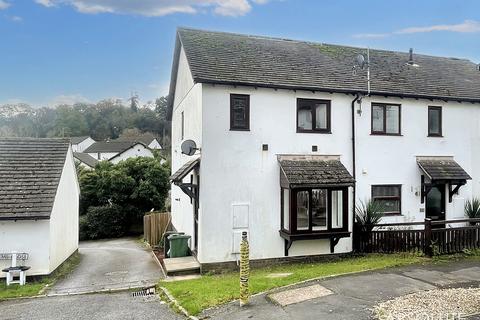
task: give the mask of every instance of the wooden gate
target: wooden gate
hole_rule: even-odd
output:
[[[160,241],[161,241],[166,231],[170,231],[171,227],[171,214],[169,213],[154,212],[144,216],[143,225],[144,223],[144,240],[152,246],[156,246],[160,245]]]

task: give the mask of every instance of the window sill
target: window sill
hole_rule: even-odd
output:
[[[373,132],[369,135],[376,136],[404,136],[400,133],[401,134],[387,133],[373,133]]]
[[[301,240],[322,239],[341,238],[350,236],[352,232],[346,231],[324,231],[310,232],[308,231],[304,233],[291,233],[285,230],[280,230],[279,232],[281,237],[289,241]]]
[[[445,136],[441,135],[427,135],[427,137],[432,138],[442,138]]]
[[[297,133],[307,133],[312,134],[310,133],[317,134],[332,134],[332,132],[330,131],[320,131],[310,130],[312,131],[306,130],[298,130],[297,128]]]
[[[403,214],[399,213],[386,213],[385,212],[384,217],[396,217],[403,216]]]
[[[230,128],[229,132],[230,131],[250,131],[250,129],[243,129],[235,128],[237,129]]]

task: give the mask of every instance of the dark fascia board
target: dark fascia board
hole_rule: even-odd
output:
[[[223,81],[208,79],[194,76],[195,83],[216,84],[221,85],[238,86],[255,87],[291,90],[314,91],[330,93],[359,94],[367,95],[369,91],[362,89],[353,89],[331,88],[310,87],[302,86],[280,85],[275,84],[253,83],[243,82]],[[480,99],[476,99],[461,97],[455,97],[435,96],[415,94],[403,94],[380,91],[370,91],[370,96],[379,96],[392,97],[405,98],[422,99],[433,100],[452,101],[461,102],[480,103]]]
[[[150,148],[146,145],[144,143],[140,142],[136,141],[138,142],[135,142],[127,148],[120,152],[116,155],[109,159],[107,160],[110,161],[115,158],[121,155],[125,152],[133,148],[138,145],[141,145],[147,149],[150,150]]]
[[[179,59],[181,46],[182,46],[180,36],[177,28],[176,36],[174,54],[171,73],[171,77],[168,97],[167,100],[167,120],[172,121],[173,109],[174,99],[175,95],[177,78],[178,70]]]
[[[26,221],[30,220],[34,221],[41,220],[50,220],[50,216],[31,216],[7,217],[1,217],[0,215],[0,221]]]

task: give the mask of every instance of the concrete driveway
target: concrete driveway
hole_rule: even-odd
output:
[[[46,294],[51,295],[87,293],[96,292],[106,290],[113,290],[142,287],[156,284],[163,275],[162,271],[153,258],[149,250],[140,243],[135,238],[123,238],[123,239],[88,241],[80,243],[79,252],[81,256],[81,262],[73,272],[53,286]]]
[[[76,295],[17,300],[4,302],[0,303],[0,320],[28,320],[32,319],[47,320],[62,320],[66,319],[79,320],[130,320],[134,319],[149,320],[175,320],[183,318],[169,310],[168,304],[162,304],[157,296],[145,298],[143,297],[132,297],[132,294],[128,292],[121,293]]]

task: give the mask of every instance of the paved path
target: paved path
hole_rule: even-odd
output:
[[[161,304],[157,296],[152,298],[134,297],[129,292],[102,294],[94,294],[63,296],[29,299],[11,301],[0,303],[0,320],[29,320],[33,319],[40,320],[130,320],[136,319],[143,320],[177,320],[184,319],[170,311],[166,304]]]
[[[79,253],[81,256],[81,261],[78,267],[70,274],[65,278],[54,285],[47,293],[48,295],[57,294],[64,294],[92,292],[111,289],[117,289],[135,287],[141,287],[156,284],[163,275],[161,270],[154,260],[149,250],[135,239],[131,238],[125,238],[123,239],[90,241],[80,242]]]
[[[238,320],[263,319],[274,319],[279,320],[294,319],[299,320],[308,319],[351,320],[371,319],[371,308],[379,302],[410,293],[442,287],[480,287],[480,263],[476,261],[466,261],[422,266],[415,266],[349,275],[307,283],[301,286],[308,286],[314,284],[318,284],[331,290],[334,294],[282,307],[273,304],[263,294],[253,298],[250,306],[245,308],[238,308],[238,302],[229,304],[218,309],[204,312],[203,316],[207,316],[213,319],[234,319]],[[470,319],[480,319],[480,317],[473,317]]]

